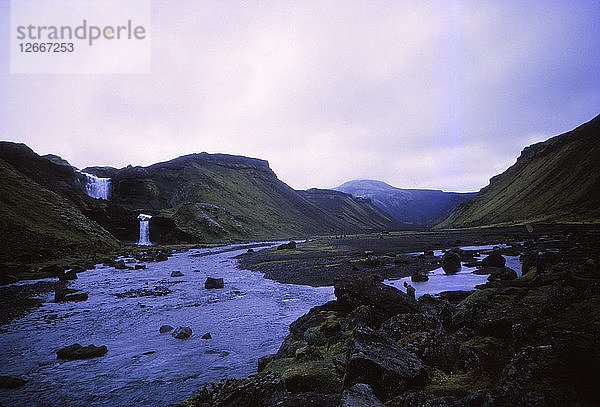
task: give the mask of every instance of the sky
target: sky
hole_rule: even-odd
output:
[[[334,187],[352,179],[378,179],[402,188],[431,188],[449,191],[476,191],[488,184],[490,178],[512,165],[524,147],[577,127],[600,113],[600,1],[283,1],[151,1],[151,71],[139,74],[13,74],[10,68],[10,1],[0,0],[0,139],[25,143],[40,154],[56,153],[79,168],[92,165],[147,165],[195,152],[227,153],[266,159],[279,178],[295,189]]]

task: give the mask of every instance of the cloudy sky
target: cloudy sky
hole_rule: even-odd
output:
[[[80,168],[89,165],[145,165],[193,152],[223,152],[267,159],[279,178],[295,188],[332,187],[354,178],[378,179],[404,188],[436,188],[451,191],[473,191],[487,185],[489,178],[513,164],[522,147],[569,130],[600,113],[600,1],[262,1],[152,1],[151,46],[152,68],[150,74],[80,74],[30,75],[9,73],[10,1],[0,0],[0,139],[23,142],[41,154],[56,153]]]

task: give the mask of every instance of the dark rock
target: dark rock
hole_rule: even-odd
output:
[[[57,265],[50,265],[42,267],[37,272],[42,275],[47,275],[51,276],[58,277],[63,274],[64,269],[65,268]]]
[[[357,278],[350,280],[344,280],[335,284],[334,292],[338,302],[349,310],[353,310],[363,305],[372,306],[378,314],[389,317],[401,313],[417,312],[419,309],[418,303],[396,288],[383,284],[380,279],[370,277],[368,278]]]
[[[172,326],[168,325],[162,325],[159,330],[161,334],[171,332],[174,328]]]
[[[367,384],[362,383],[358,383],[353,386],[343,391],[340,407],[383,407],[384,405],[375,395],[371,387]]]
[[[372,329],[375,329],[381,325],[385,319],[385,318],[378,315],[377,314],[373,306],[362,305],[353,310],[351,313],[347,315],[341,323],[341,329],[345,331],[350,331],[354,329],[359,326],[368,327]]]
[[[204,385],[186,401],[186,405],[197,406],[221,406],[226,407],[243,406],[247,407],[256,406],[272,406],[277,405],[277,402],[281,402],[280,406],[302,406],[302,404],[282,404],[290,395],[286,389],[285,383],[281,376],[273,372],[263,372],[243,379],[227,379],[219,382]]]
[[[192,336],[192,329],[189,327],[185,327],[181,326],[183,327],[179,327],[172,331],[171,335],[175,338],[178,339],[187,339]]]
[[[393,317],[384,322],[379,331],[379,333],[396,341],[410,334],[423,331],[437,330],[441,328],[442,326],[440,319],[436,317],[422,313],[417,314],[400,314]]]
[[[506,259],[501,255],[499,251],[493,251],[493,252],[483,259],[482,258],[481,265],[484,267],[504,267],[506,263]]]
[[[66,302],[71,301],[75,302],[82,301],[86,301],[88,298],[88,294],[84,292],[72,289],[67,288],[64,286],[60,285],[55,288],[55,302]]]
[[[344,387],[349,388],[358,383],[365,383],[370,385],[379,399],[385,401],[415,386],[422,386],[429,380],[424,366],[418,358],[400,347],[392,340],[382,336],[367,328],[355,328],[353,340],[349,346],[346,373],[344,380]]]
[[[274,358],[275,355],[273,354],[271,355],[264,356],[258,359],[258,371],[259,373],[263,371],[267,366]]]
[[[253,248],[249,248],[247,251],[248,254],[250,254],[254,253],[254,249]]]
[[[434,367],[448,373],[452,372],[459,358],[459,348],[458,344],[452,336],[446,334],[443,329],[435,329],[433,330],[416,332],[408,335],[399,340],[397,343],[401,348],[415,355],[426,364],[431,367]]]
[[[147,265],[143,264],[135,264],[134,266],[134,270],[147,269]]]
[[[437,297],[442,300],[445,300],[451,303],[457,304],[472,294],[475,290],[456,290],[452,291],[444,291],[437,294]]]
[[[432,250],[427,250],[423,252],[423,255],[426,256],[432,256],[434,255],[434,251]]]
[[[27,380],[19,377],[9,376],[0,376],[0,388],[5,389],[15,389],[21,387],[27,383]]]
[[[412,275],[411,277],[411,281],[416,282],[424,282],[429,280],[428,272],[424,271],[422,272],[418,272]]]
[[[128,267],[125,261],[123,260],[119,260],[115,262],[114,268],[117,269],[123,270],[124,269],[128,269]]]
[[[224,288],[224,282],[223,278],[216,278],[208,277],[205,282],[205,289],[220,289]]]
[[[0,285],[5,285],[14,283],[19,281],[19,280],[16,276],[12,275],[0,275]]]
[[[517,273],[513,270],[507,267],[503,267],[498,269],[488,276],[488,281],[506,281],[515,280],[517,277]]]
[[[75,270],[71,269],[72,270],[68,270],[59,276],[59,280],[64,281],[77,279],[77,274]]]
[[[212,335],[208,332],[203,335],[202,335],[201,339],[208,340],[212,339]]]
[[[108,351],[107,347],[103,345],[99,346],[92,345],[84,346],[77,343],[60,349],[56,352],[58,359],[74,360],[81,359],[85,359],[97,357],[105,355]]]
[[[176,270],[171,273],[171,277],[182,277],[185,275],[180,271]]]
[[[458,272],[461,268],[461,259],[460,255],[453,251],[447,251],[442,257],[441,261],[443,270],[447,273],[453,273]]]
[[[296,249],[297,245],[295,241],[290,241],[290,242],[283,244],[279,245],[276,250],[283,250],[287,249],[291,250]]]

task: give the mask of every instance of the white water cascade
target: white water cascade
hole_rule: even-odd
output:
[[[150,227],[149,222],[152,217],[151,215],[144,214],[140,214],[137,218],[140,223],[140,231],[138,245],[148,246],[152,245],[150,238]]]
[[[87,195],[93,198],[97,199],[101,199],[108,200],[110,190],[111,182],[111,178],[101,178],[91,174],[83,173],[87,177],[86,190]]]

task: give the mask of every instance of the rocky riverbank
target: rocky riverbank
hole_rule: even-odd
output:
[[[378,406],[438,406],[525,405],[529,406],[598,405],[600,380],[595,371],[600,362],[600,273],[597,250],[599,239],[595,230],[540,235],[525,241],[521,247],[525,255],[542,252],[544,261],[525,261],[522,278],[492,281],[471,294],[447,295],[438,298],[426,295],[415,301],[402,292],[382,283],[383,279],[374,273],[337,281],[335,285],[336,300],[314,308],[291,325],[289,334],[276,354],[260,359],[258,373],[243,379],[233,379],[205,386],[182,404],[186,406]]]

